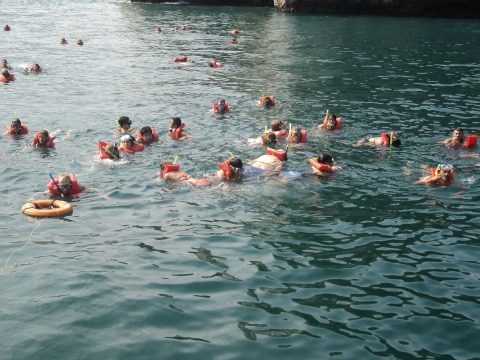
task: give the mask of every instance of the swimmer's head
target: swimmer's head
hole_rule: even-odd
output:
[[[277,140],[275,132],[271,130],[266,135],[266,143],[269,144],[276,144],[277,142]]]
[[[291,130],[290,135],[291,140],[298,141],[300,140],[301,135],[300,128],[296,127],[295,127]]]
[[[389,136],[391,137],[390,142],[392,146],[399,147],[401,144],[401,139],[395,134],[390,134]]]
[[[131,127],[132,122],[129,118],[128,116],[121,116],[117,121],[118,125],[123,128],[127,129]]]
[[[277,120],[273,120],[271,123],[271,129],[274,131],[281,131],[283,127],[283,123],[281,121]]]
[[[328,130],[334,130],[336,127],[337,121],[337,117],[335,114],[331,114],[328,118],[326,123],[325,124],[325,128]]]
[[[3,68],[7,68],[8,67],[8,63],[6,59],[2,59],[2,66]]]
[[[39,144],[43,144],[47,142],[48,141],[50,136],[49,137],[49,132],[46,130],[41,130],[37,132],[37,136],[38,142]]]
[[[62,37],[60,41],[60,44],[67,44],[67,39],[63,37]]]
[[[226,103],[225,99],[219,99],[217,103],[217,112],[220,113],[225,113],[226,111]]]
[[[10,75],[9,71],[5,68],[2,70],[2,75],[5,77],[9,77]]]
[[[274,106],[274,102],[272,100],[269,96],[267,96],[263,98],[263,105],[267,107],[271,107]]]
[[[173,117],[170,122],[170,128],[172,129],[176,129],[181,126],[182,123],[180,118],[178,117]]]
[[[76,42],[77,45],[84,45],[83,40],[81,39],[77,39]]]
[[[118,159],[120,156],[119,152],[118,145],[117,143],[108,143],[104,148],[105,153],[109,155],[112,159]]]
[[[319,163],[327,165],[332,166],[333,162],[333,158],[330,154],[326,153],[319,153],[317,160]]]
[[[132,135],[126,134],[128,135],[123,135],[120,139],[120,140],[122,147],[131,148],[135,143],[135,139]]]
[[[11,123],[11,127],[14,129],[20,129],[22,125],[21,121],[19,120],[21,119],[15,118]]]

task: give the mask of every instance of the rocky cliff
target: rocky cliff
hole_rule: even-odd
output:
[[[394,16],[419,16],[442,17],[480,17],[480,0],[188,0],[183,2],[196,5],[217,5],[240,6],[269,6],[274,7],[276,11],[289,12],[298,12],[328,14],[352,14],[371,15]],[[156,3],[171,2],[176,0],[130,0],[133,2],[145,2]]]

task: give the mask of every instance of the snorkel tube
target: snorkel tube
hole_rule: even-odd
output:
[[[62,196],[60,197],[64,197],[64,195],[60,188],[58,184],[55,180],[51,173],[50,172],[49,176],[54,184],[58,190],[60,195]]]

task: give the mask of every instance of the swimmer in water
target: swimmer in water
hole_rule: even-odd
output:
[[[60,173],[58,177],[50,181],[48,185],[48,191],[52,194],[64,197],[65,196],[72,196],[76,195],[85,189],[86,187],[78,183],[76,179],[74,174]]]
[[[10,31],[11,29],[9,25],[7,24],[6,24],[3,29],[5,30],[3,31]]]
[[[62,37],[60,41],[60,45],[61,44],[63,45],[68,44],[68,40],[66,38]]]
[[[114,132],[116,134],[121,134],[130,133],[134,131],[135,130],[131,127],[132,123],[132,122],[128,116],[121,116],[117,121],[117,127]]]
[[[452,183],[454,179],[454,169],[453,165],[449,164],[440,164],[435,168],[431,168],[431,174],[427,176],[421,178],[414,183],[417,184],[424,184],[428,186],[444,186],[448,185]]]
[[[309,163],[312,165],[312,169],[315,175],[324,176],[331,175],[334,171],[342,169],[340,166],[334,166],[333,163],[334,162],[333,158],[330,154],[326,153],[319,153],[318,157],[309,159]]]
[[[194,178],[190,177],[187,173],[181,170],[179,164],[174,164],[171,162],[168,161],[160,163],[159,170],[157,173],[158,178],[167,181],[177,182],[180,181],[185,181],[193,186],[206,186],[211,184],[210,180],[205,178],[201,179]]]
[[[6,58],[2,59],[2,70],[5,69],[9,71],[14,69],[8,64],[8,63],[6,59],[4,59]]]
[[[20,119],[16,118],[11,122],[10,126],[6,125],[7,131],[5,134],[13,135],[17,136],[22,135],[24,135],[28,133],[28,129],[26,125],[21,123]]]
[[[35,135],[31,146],[35,148],[50,148],[54,147],[54,143],[55,135],[50,135],[48,131],[46,130],[40,130]]]
[[[155,31],[158,32],[162,32],[162,29],[160,27],[156,27]]]
[[[243,164],[242,160],[236,157],[233,157],[219,164],[220,169],[216,174],[219,179],[224,180],[237,180],[242,177],[243,169]]]
[[[143,126],[137,133],[137,137],[136,142],[141,144],[148,145],[155,141],[158,141],[158,136],[155,131],[154,128],[147,126]]]
[[[340,122],[341,118],[337,118],[337,114],[328,114],[328,110],[326,115],[324,121],[321,125],[317,126],[327,131],[332,131],[337,130],[341,127]]]
[[[268,130],[274,132],[277,140],[284,138],[286,138],[288,134],[288,131],[286,130],[283,122],[278,120],[272,120],[270,129]]]
[[[76,45],[83,46],[84,44],[83,40],[81,39],[77,39],[76,41]]]
[[[354,146],[359,146],[365,144],[369,144],[379,146],[392,146],[399,147],[401,144],[401,140],[397,135],[395,132],[388,132],[386,133],[382,133],[381,136],[377,137],[366,137],[359,140]]]
[[[177,140],[182,141],[188,138],[191,138],[192,136],[182,129],[186,126],[185,125],[181,120],[179,117],[173,117],[170,122],[169,127],[169,129],[167,133],[170,138]]]
[[[265,172],[269,173],[270,172],[276,172],[280,171],[284,163],[284,162],[280,160],[280,159],[273,155],[267,154],[265,154],[254,160],[249,163],[249,165],[255,168],[263,170],[265,175]]]
[[[223,65],[222,63],[217,62],[214,60],[212,61],[211,61],[208,63],[209,67],[215,68],[220,67],[224,66]]]
[[[444,144],[448,146],[459,146],[464,144],[464,129],[459,127],[454,130],[451,138],[448,138],[442,141],[436,142],[439,144]]]
[[[217,102],[213,103],[213,106],[211,110],[209,111],[218,114],[225,114],[225,113],[230,111],[229,109],[228,102],[224,99],[219,99]]]
[[[235,39],[237,38],[232,38],[230,41],[230,43],[234,44],[238,44],[237,40]]]
[[[277,139],[274,131],[267,131],[261,135],[257,138],[253,139],[248,139],[248,144],[251,145],[273,145],[277,143]]]
[[[120,155],[119,150],[117,143],[107,143],[103,148],[104,151],[107,156],[112,160],[118,160],[120,159]]]
[[[32,73],[38,73],[42,72],[43,68],[41,67],[40,66],[38,63],[34,63],[29,69],[28,71]]]
[[[267,108],[270,108],[275,106],[275,104],[273,96],[264,96],[259,98],[258,104],[259,106],[263,106]]]

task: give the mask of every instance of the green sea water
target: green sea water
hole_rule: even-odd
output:
[[[18,116],[31,131],[20,139],[4,135],[0,144],[0,193],[3,205],[0,214],[0,359],[382,359],[480,359],[478,342],[480,298],[478,149],[451,149],[435,144],[461,125],[467,134],[478,134],[480,123],[480,29],[478,20],[328,16],[277,13],[269,8],[203,7],[168,4],[132,4],[124,1],[4,0],[1,21],[13,30],[0,33],[0,56],[10,62],[17,81],[0,85],[0,121],[5,125]],[[246,177],[238,183],[223,184],[214,179],[219,164],[233,153],[246,163],[265,153],[265,148],[248,145],[248,139],[258,137],[274,118],[308,130],[308,143],[289,148],[289,158],[280,175]],[[92,188],[72,201],[73,213],[61,218],[35,219],[21,214],[20,208],[33,194],[46,190],[49,174],[75,173],[80,183]],[[119,141],[112,131],[119,116],[129,115],[135,128],[155,126],[161,141],[117,163],[97,160],[97,141]],[[190,176],[211,178],[213,185],[203,189],[157,181],[159,163],[176,158]],[[285,180],[283,172],[311,173],[307,159],[322,151],[330,152],[342,169],[326,180],[308,176]],[[439,163],[455,164],[455,183],[450,187],[431,188],[413,183]],[[352,147],[359,138],[396,130],[402,140],[401,148]],[[28,144],[39,129],[60,130],[54,150],[34,150]],[[165,135],[172,116],[180,116],[193,138],[177,143]],[[342,117],[343,129],[332,134],[317,129],[327,109]],[[224,116],[210,114],[211,103],[225,97],[232,111]],[[261,95],[274,95],[277,106],[269,110],[255,105]],[[41,74],[24,74],[22,68],[38,62],[44,69]],[[174,65],[173,58],[187,54],[188,65]],[[207,65],[213,58],[225,65],[214,70]],[[242,29],[234,46],[230,30]],[[68,37],[68,45],[59,45],[60,37]],[[74,45],[77,38],[84,39],[84,47]],[[188,31],[170,31],[184,25]]]

